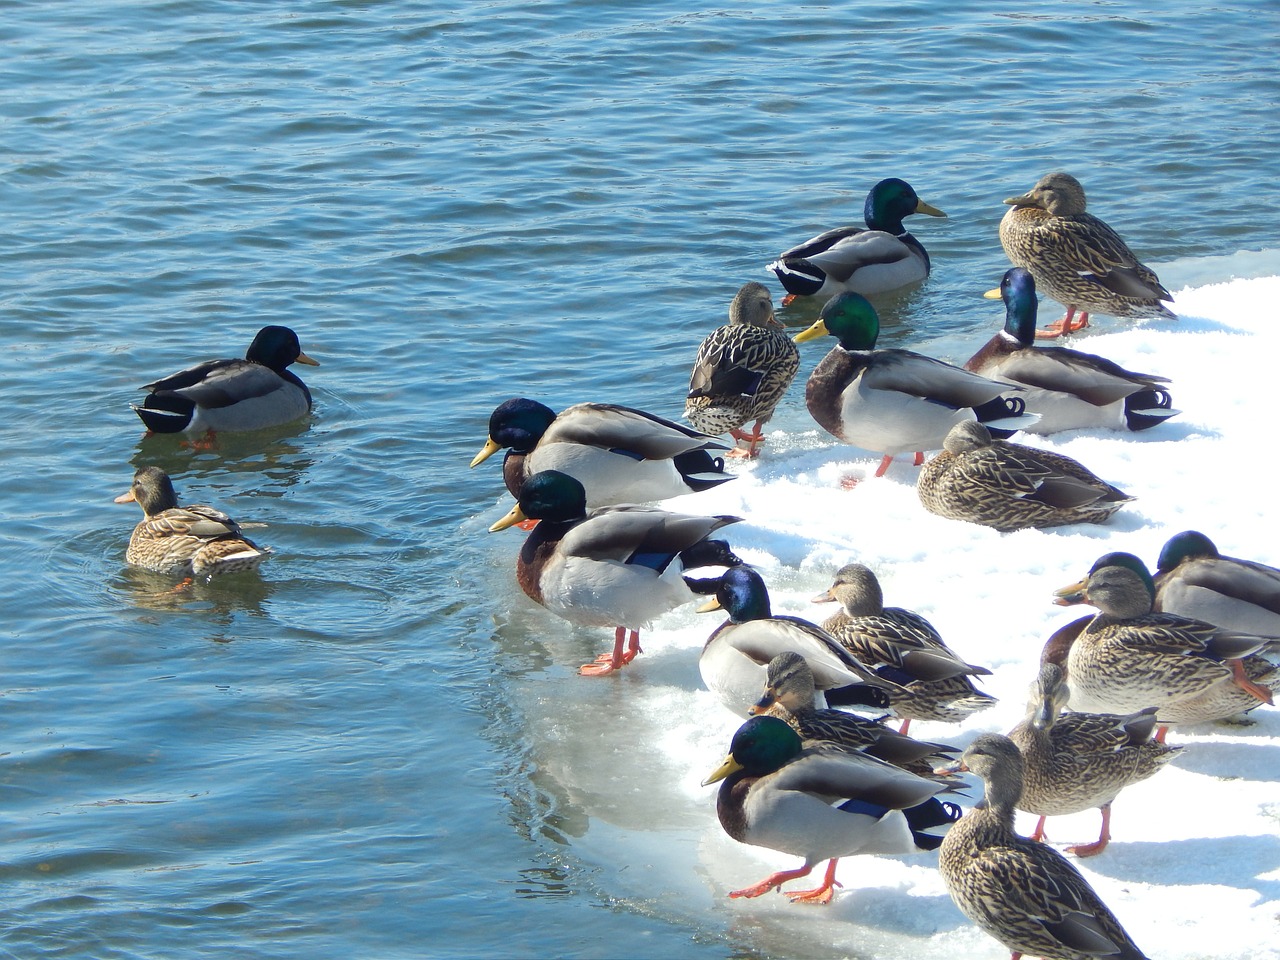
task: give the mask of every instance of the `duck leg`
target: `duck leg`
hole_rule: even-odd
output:
[[[806,876],[812,871],[813,865],[804,865],[795,869],[776,872],[758,883],[746,888],[730,892],[729,898],[754,898],[762,895],[790,880]]]
[[[1071,846],[1066,848],[1068,852],[1072,853],[1079,857],[1087,857],[1097,855],[1105,849],[1110,839],[1109,825],[1111,809],[1111,802],[1101,805],[1102,824],[1098,840],[1092,843]]]
[[[1072,321],[1076,313],[1076,307],[1068,306],[1066,316],[1043,329],[1036,332],[1036,339],[1054,339],[1080,330],[1088,326],[1089,313],[1081,310],[1079,322],[1073,325]]]
[[[1260,685],[1249,679],[1245,673],[1243,661],[1239,659],[1233,659],[1226,662],[1230,663],[1233,675],[1233,682],[1243,690],[1269,706],[1274,703],[1272,692],[1269,688]]]
[[[789,891],[784,894],[793,902],[824,904],[831,903],[835,887],[843,886],[834,879],[838,857],[830,860],[821,886],[813,890],[797,891]]]
[[[730,434],[735,440],[747,443],[747,447],[744,449],[737,447],[727,453],[729,457],[750,459],[758,456],[757,446],[765,440],[764,436],[761,431],[762,421],[757,419],[750,433],[737,429],[729,430]]]
[[[1036,826],[1029,839],[1038,842],[1042,842],[1046,839],[1045,828],[1047,816],[1041,815]]]
[[[884,455],[880,464],[873,475],[876,477],[881,477],[886,472],[893,460],[893,456],[889,454]]]
[[[611,653],[601,655],[595,662],[581,666],[579,670],[580,675],[589,676],[601,676],[614,671],[631,662],[641,652],[638,630],[631,630],[629,643],[627,643],[627,628],[620,626],[615,629],[615,645]]]

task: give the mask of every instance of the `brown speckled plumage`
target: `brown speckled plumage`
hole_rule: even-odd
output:
[[[799,367],[799,350],[776,319],[769,290],[762,284],[750,281],[739,290],[731,305],[728,323],[716,329],[700,345],[691,376],[684,415],[696,428],[708,434],[719,435],[741,427],[750,421],[767,422],[794,379]]]
[[[1014,810],[1023,788],[1024,764],[1017,746],[1005,736],[986,734],[979,736],[961,758],[962,765],[985,780],[986,798],[962,817],[943,838],[938,867],[953,901],[973,922],[1013,952],[1049,960],[1146,960],[1145,956],[1076,868],[1053,848],[1018,835],[1013,828]]]
[[[805,740],[832,742],[893,764],[918,775],[931,779],[935,768],[959,751],[945,744],[921,741],[892,730],[878,720],[867,719],[841,710],[815,708],[815,682],[807,661],[798,653],[788,652],[774,657],[768,665],[765,687],[761,699],[750,710],[750,714],[774,716],[785,721]]]
[[[1051,452],[993,438],[983,425],[971,421],[958,424],[946,438],[943,451],[925,464],[917,480],[917,494],[927,510],[940,516],[985,525],[1004,532],[1033,527],[1040,528],[1077,523],[1103,523],[1133,497],[1102,480],[1074,459]]]
[[[1073,852],[1087,856],[1102,850],[1109,838],[1109,806],[1123,788],[1152,776],[1181,749],[1151,739],[1156,727],[1156,711],[1153,706],[1129,715],[1061,712],[1070,697],[1063,668],[1053,663],[1044,663],[1041,668],[1029,702],[1027,717],[1010,731],[1009,736],[1022,752],[1025,764],[1024,789],[1017,808],[1042,817],[1037,836],[1043,829],[1044,817],[1071,814],[1095,807],[1103,808],[1103,827],[1097,843],[1073,848]]]
[[[137,502],[143,508],[144,518],[134,529],[126,553],[127,563],[157,572],[182,576],[211,577],[255,569],[272,552],[267,548],[258,546],[242,534],[240,526],[225,513],[205,505],[179,506],[171,480],[164,471],[156,467],[142,467],[137,470],[129,492],[117,498],[117,502]]]
[[[1111,553],[1099,559],[1084,580],[1055,592],[1061,604],[1087,602],[1100,610],[1070,645],[1066,663],[1071,709],[1123,714],[1154,705],[1160,724],[1205,722],[1225,718],[1258,706],[1280,682],[1273,664],[1258,653],[1274,646],[1268,638],[1226,630],[1206,622],[1152,611],[1154,585],[1143,563],[1131,554]],[[1255,694],[1242,685],[1237,669],[1257,686]]]
[[[869,668],[903,686],[903,692],[892,695],[891,710],[900,718],[959,723],[972,714],[993,705],[996,699],[976,689],[969,677],[990,674],[988,669],[966,663],[947,647],[937,630],[922,616],[904,608],[884,606],[882,589],[874,573],[864,565],[855,563],[840,568],[830,589],[814,598],[814,602],[837,601],[842,607],[821,625]]]
[[[1150,268],[1141,263],[1111,226],[1087,212],[1084,190],[1075,177],[1059,172],[1042,177],[1028,193],[1003,201],[1011,206],[1002,219],[999,230],[1002,246],[1011,262],[1031,272],[1041,293],[1077,311],[1122,317],[1175,317],[1161,302],[1173,299]]]

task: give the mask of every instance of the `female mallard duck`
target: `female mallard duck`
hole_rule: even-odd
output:
[[[1154,272],[1140,262],[1116,232],[1103,221],[1086,212],[1086,198],[1081,184],[1072,176],[1059,172],[1043,176],[1028,193],[1003,201],[1010,206],[999,226],[1001,243],[1012,264],[1030,270],[1043,293],[1067,307],[1066,316],[1041,335],[1049,338],[1086,328],[1090,312],[1125,318],[1152,317],[1175,319],[1175,315],[1160,302],[1173,300]],[[1071,325],[1076,311],[1081,314],[1078,324]]]
[[[731,304],[728,323],[712,332],[700,345],[691,376],[684,415],[697,429],[716,435],[728,432],[736,440],[748,443],[745,449],[735,446],[728,456],[754,457],[763,438],[761,431],[795,377],[799,364],[799,351],[775,317],[770,293],[762,283],[750,282],[742,286]],[[756,421],[750,434],[740,429],[750,420]]]
[[[838,602],[842,609],[823,622],[822,627],[879,676],[903,687],[892,699],[892,712],[903,719],[900,733],[906,733],[912,719],[957,722],[996,703],[996,699],[976,689],[969,677],[991,674],[987,668],[968,664],[949,649],[931,623],[912,610],[884,606],[882,589],[875,574],[863,564],[852,563],[838,570],[831,588],[813,598],[814,603]]]
[[[698,608],[699,612],[725,611],[729,617],[708,638],[699,659],[699,670],[705,685],[730,710],[743,717],[757,701],[770,661],[781,652],[796,652],[808,661],[818,691],[834,696],[839,703],[885,707],[900,690],[896,683],[881,680],[834,638],[814,624],[794,616],[773,616],[768,591],[759,573],[747,565],[732,567],[706,586],[715,595]],[[828,697],[815,697],[814,706],[824,707],[833,701]]]
[[[1274,665],[1256,654],[1275,639],[1235,632],[1198,620],[1152,611],[1155,594],[1153,578],[1141,560],[1129,553],[1109,553],[1100,558],[1083,580],[1055,592],[1057,604],[1088,603],[1100,610],[1066,650],[1066,670],[1071,692],[1070,707],[1077,711],[1126,714],[1155,705],[1161,727],[1223,719],[1272,701],[1273,689],[1280,684]],[[1253,678],[1261,672],[1263,683]],[[1163,741],[1164,729],[1157,736]]]
[[[271,552],[269,548],[258,546],[242,534],[240,525],[224,513],[206,505],[179,506],[171,479],[161,468],[150,466],[137,469],[129,491],[114,500],[118,503],[137,502],[144,511],[144,519],[134,528],[126,553],[127,563],[164,574],[211,578],[215,576],[255,569]]]
[[[1202,620],[1227,629],[1265,636],[1280,636],[1280,570],[1258,562],[1238,559],[1220,554],[1212,541],[1199,531],[1184,531],[1170,538],[1161,551],[1157,564],[1155,610]]]
[[[925,248],[903,225],[904,217],[917,213],[944,218],[945,213],[920,199],[910,185],[898,178],[879,181],[870,191],[865,202],[864,213],[867,229],[850,226],[832,229],[782,253],[779,258],[768,266],[789,293],[782,302],[784,307],[798,296],[830,296],[847,291],[874,295],[924,280],[930,273],[930,260]]]
[[[708,539],[713,532],[740,519],[732,516],[694,516],[634,505],[599,508],[588,512],[584,487],[574,478],[558,471],[541,471],[525,480],[516,508],[489,529],[495,532],[530,518],[542,521],[529,533],[517,560],[517,579],[525,594],[571,624],[615,628],[615,649],[580,669],[581,674],[599,676],[621,668],[640,652],[639,631],[658,616],[696,598],[683,571],[699,566],[726,566],[740,563],[725,541]]]
[[[729,756],[704,782],[704,786],[723,780],[717,798],[717,815],[726,833],[735,840],[805,858],[800,868],[777,872],[755,885],[729,893],[730,898],[757,897],[790,880],[808,875],[820,860],[830,860],[822,885],[814,890],[787,892],[792,901],[827,904],[833,896],[837,859],[856,854],[905,854],[937,849],[941,837],[959,815],[959,807],[935,799],[946,787],[859,752],[849,751],[829,743],[804,742],[788,724],[774,717],[759,716],[750,718],[733,736]]]
[[[490,416],[488,442],[469,464],[473,468],[499,450],[508,447],[503,466],[504,481],[510,493],[518,498],[524,482],[535,473],[551,469],[574,476],[586,489],[588,509],[623,503],[646,503],[704,490],[734,478],[733,474],[725,472],[723,459],[713,458],[709,451],[728,449],[721,441],[669,420],[633,408],[612,404],[584,403],[571,406],[558,415],[545,405],[525,398],[514,398],[499,405]]]
[[[882,476],[896,452],[915,451],[917,465],[923,462],[922,451],[940,448],[950,428],[960,421],[977,419],[1009,433],[1034,421],[1023,415],[1021,400],[1006,400],[1001,394],[1020,390],[929,357],[901,349],[874,349],[879,332],[879,318],[873,306],[860,294],[844,292],[824,305],[818,321],[794,338],[799,343],[830,334],[840,341],[815,368],[806,384],[806,405],[816,422],[839,440],[884,455],[875,476]]]
[[[1104,523],[1132,497],[1102,480],[1078,462],[1059,454],[993,438],[982,424],[970,421],[957,424],[947,436],[943,450],[925,465],[917,480],[917,494],[927,510],[940,516],[985,525],[1004,532],[1032,527],[1041,528],[1078,523]]]
[[[1008,737],[983,733],[968,747],[955,769],[972,771],[985,782],[985,798],[949,829],[940,846],[939,870],[954,902],[976,925],[1012,951],[1014,959],[1023,955],[1064,960],[1147,960],[1114,916],[1074,866],[1054,848],[1019,835],[1014,830],[1015,808],[1024,789],[1024,760],[1017,746]]]
[[[751,715],[773,716],[786,721],[804,740],[829,741],[850,750],[860,751],[928,779],[932,778],[934,769],[959,751],[945,744],[917,740],[902,733],[893,731],[880,720],[864,718],[841,710],[815,708],[816,688],[812,670],[804,657],[793,651],[777,654],[767,665],[766,680],[763,695],[748,711]]]
[[[1030,433],[1047,434],[1065,430],[1102,427],[1141,430],[1157,425],[1177,413],[1166,390],[1167,378],[1132,372],[1100,356],[1060,347],[1040,348],[1035,347],[1037,305],[1033,275],[1019,266],[1006,271],[999,288],[984,295],[989,298],[1003,298],[1007,312],[1004,327],[965,364],[965,370],[1020,386],[1027,410],[1040,416],[1039,422],[1025,428]]]
[[[258,332],[243,358],[207,361],[143,386],[149,393],[141,405],[132,407],[150,431],[158,433],[204,433],[257,430],[290,422],[307,414],[313,406],[310,392],[300,378],[286,368],[295,362],[318,367],[319,363],[302,352],[296,332],[286,326],[268,325]]]
[[[1042,664],[1025,717],[1008,735],[1022,753],[1025,765],[1024,789],[1016,807],[1040,817],[1031,839],[1043,840],[1046,817],[1071,814],[1099,806],[1103,822],[1096,842],[1066,848],[1081,858],[1101,853],[1108,844],[1111,804],[1122,788],[1152,776],[1181,749],[1151,739],[1156,726],[1156,708],[1152,706],[1133,714],[1061,713],[1070,696],[1063,669],[1055,663]]]

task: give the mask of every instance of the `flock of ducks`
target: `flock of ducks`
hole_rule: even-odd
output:
[[[612,675],[641,653],[640,632],[661,615],[689,602],[726,614],[698,658],[703,682],[727,708],[746,719],[708,783],[718,783],[717,816],[729,837],[802,857],[802,863],[729,895],[753,898],[829,863],[817,888],[786,892],[794,901],[829,902],[840,857],[939,850],[940,871],[959,909],[1014,953],[1073,960],[1144,957],[1069,860],[1042,841],[1044,818],[1098,807],[1103,819],[1098,841],[1067,848],[1079,857],[1100,854],[1110,839],[1110,806],[1123,787],[1156,774],[1179,750],[1164,742],[1168,726],[1230,717],[1269,702],[1279,685],[1280,570],[1220,555],[1208,538],[1191,530],[1169,540],[1153,574],[1132,554],[1110,553],[1057,598],[1098,608],[1049,638],[1023,721],[1005,736],[984,733],[965,750],[909,736],[911,721],[959,722],[995,702],[976,685],[990,671],[957,655],[923,616],[885,604],[875,573],[861,564],[846,565],[814,602],[839,604],[823,624],[772,613],[766,584],[723,537],[739,517],[676,513],[652,504],[731,481],[726,459],[759,457],[763,430],[799,370],[798,343],[830,335],[838,342],[808,377],[804,401],[817,424],[842,441],[882,455],[881,475],[897,454],[939,451],[918,473],[917,490],[925,510],[1002,530],[1105,521],[1132,498],[1072,459],[1009,441],[1015,430],[1044,433],[1089,427],[1144,431],[1175,415],[1164,377],[1128,371],[1102,357],[1035,341],[1075,332],[1093,315],[1171,317],[1168,292],[1107,225],[1085,211],[1084,192],[1074,177],[1054,172],[1009,203],[999,234],[1013,265],[996,293],[1006,303],[1006,326],[962,368],[906,350],[876,349],[879,317],[865,297],[927,278],[930,256],[902,224],[911,213],[944,216],[899,179],[880,181],[866,197],[866,226],[834,229],[783,253],[769,268],[792,296],[829,297],[814,325],[791,339],[775,315],[768,287],[750,282],[738,290],[725,325],[709,334],[696,353],[683,415],[693,426],[610,403],[580,403],[557,413],[533,399],[511,398],[495,408],[473,468],[503,450],[503,481],[516,504],[491,530],[519,525],[528,532],[516,557],[516,580],[526,595],[571,624],[613,630],[613,648],[579,670],[584,676]],[[182,433],[207,444],[220,431],[257,429],[303,417],[311,408],[310,392],[288,366],[314,363],[288,327],[263,327],[243,359],[211,361],[154,382],[137,412],[151,431]],[[234,520],[209,506],[181,506],[164,471],[142,466],[124,497],[144,509],[125,556],[129,563],[186,578],[242,573],[270,556]],[[966,813],[950,798],[962,769],[985,781],[985,798]],[[1064,305],[1067,315],[1049,331],[1036,331],[1036,288]],[[1013,831],[1015,808],[1042,818],[1031,839]]]

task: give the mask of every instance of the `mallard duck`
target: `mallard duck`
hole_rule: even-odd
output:
[[[724,470],[724,461],[711,453],[729,448],[716,438],[640,410],[615,404],[583,403],[570,406],[558,415],[542,403],[524,398],[514,398],[499,405],[490,416],[488,441],[470,463],[473,468],[504,447],[510,448],[504,458],[503,471],[506,488],[517,498],[527,478],[540,471],[554,470],[574,476],[587,490],[587,509],[624,503],[648,503],[707,489],[735,478]]]
[[[159,467],[148,466],[137,469],[129,491],[115,498],[116,503],[137,502],[144,512],[144,519],[134,528],[126,553],[126,561],[133,565],[164,574],[206,578],[255,569],[270,555],[271,549],[257,545],[243,535],[240,525],[226,514],[207,505],[179,506],[171,478]]]
[[[1152,317],[1174,319],[1176,315],[1160,302],[1173,300],[1154,272],[1138,260],[1118,234],[1103,221],[1086,212],[1086,197],[1078,179],[1058,171],[1042,177],[1028,193],[1003,201],[1011,207],[1000,222],[999,233],[1004,251],[1014,265],[1030,270],[1043,293],[1067,307],[1066,317],[1041,334],[1046,337],[1060,336],[1086,327],[1091,312],[1125,318]],[[1076,311],[1080,312],[1079,323],[1071,324]]]
[[[747,711],[752,715],[774,716],[785,721],[805,740],[830,741],[847,749],[860,751],[928,779],[932,778],[934,769],[960,751],[945,744],[917,740],[887,727],[881,720],[864,718],[838,709],[819,709],[814,707],[817,694],[813,673],[807,661],[798,653],[790,651],[776,655],[767,665],[765,687],[760,699]]]
[[[896,452],[915,451],[917,465],[923,462],[923,451],[939,448],[949,429],[960,421],[977,419],[991,424],[991,428],[1012,431],[1035,421],[1024,415],[1021,399],[1006,400],[1003,394],[1021,389],[982,377],[942,361],[901,349],[874,349],[879,332],[879,317],[870,303],[858,293],[842,293],[825,304],[816,323],[793,338],[800,343],[830,334],[840,342],[816,366],[806,384],[806,404],[816,423],[843,442],[885,455],[875,475],[882,476]]]
[[[1156,597],[1153,609],[1206,621],[1227,629],[1267,636],[1280,636],[1280,570],[1261,563],[1221,555],[1209,537],[1197,531],[1183,531],[1170,538],[1160,552],[1155,579]]]
[[[892,711],[903,720],[900,733],[906,733],[912,719],[958,722],[996,702],[994,698],[976,689],[969,677],[991,674],[990,669],[966,663],[948,648],[932,624],[915,612],[897,607],[884,607],[882,589],[876,575],[863,564],[851,563],[837,571],[832,587],[812,598],[814,603],[838,602],[842,609],[823,622],[822,627],[879,676],[903,687],[892,699]]]
[[[756,716],[745,722],[733,736],[729,756],[704,782],[704,786],[723,780],[717,799],[717,815],[726,833],[735,840],[805,858],[800,868],[776,872],[757,884],[729,893],[730,898],[757,897],[790,880],[808,875],[820,860],[830,860],[822,885],[812,890],[787,892],[790,900],[826,904],[833,896],[837,859],[860,853],[905,854],[937,849],[941,837],[959,815],[959,808],[934,797],[946,787],[866,755],[827,743],[804,742],[788,724],[774,717]]]
[[[869,295],[878,294],[924,280],[930,273],[930,260],[925,248],[903,225],[904,217],[917,213],[944,218],[945,213],[920,199],[911,186],[901,179],[891,178],[876,183],[866,198],[864,213],[867,229],[849,226],[829,230],[783,253],[768,266],[789,293],[782,302],[785,307],[797,296],[829,296],[848,291]]]
[[[957,769],[972,771],[985,782],[985,798],[949,829],[940,846],[939,869],[954,903],[978,926],[1012,951],[1014,959],[1023,955],[1064,960],[1147,960],[1116,918],[1074,866],[1054,848],[1019,835],[1014,830],[1015,807],[1024,789],[1024,761],[1018,748],[1009,738],[996,734],[982,734],[964,751]]]
[[[1280,685],[1274,665],[1256,653],[1270,647],[1274,638],[1230,631],[1206,622],[1152,610],[1155,594],[1154,580],[1141,560],[1132,554],[1117,552],[1101,556],[1083,580],[1054,592],[1057,604],[1088,603],[1100,610],[1067,648],[1065,665],[1070,689],[1070,709],[1087,712],[1127,714],[1151,706],[1157,707],[1161,742],[1167,726],[1223,719],[1272,701],[1273,689]],[[1260,673],[1263,683],[1253,678]]]
[[[771,660],[780,653],[796,652],[808,661],[818,691],[824,694],[838,690],[836,702],[851,705],[857,703],[883,708],[902,690],[894,682],[881,680],[835,639],[815,624],[797,617],[772,615],[769,593],[759,572],[745,564],[729,568],[703,588],[713,596],[697,608],[702,613],[724,610],[729,617],[711,633],[699,658],[699,670],[705,685],[729,709],[740,716],[747,716],[752,705],[756,703]],[[825,697],[815,699],[814,706],[825,707],[831,701]]]
[[[290,422],[307,414],[313,406],[310,392],[300,378],[286,368],[295,362],[318,367],[319,363],[302,352],[296,332],[286,326],[268,325],[258,332],[243,358],[207,361],[143,386],[149,393],[141,406],[131,406],[149,430],[158,433],[208,433],[257,430]]]
[[[517,560],[517,581],[527,596],[570,623],[584,626],[615,627],[614,651],[579,669],[583,675],[600,676],[621,668],[640,653],[639,631],[655,618],[695,598],[695,592],[682,572],[696,567],[740,564],[725,541],[709,539],[712,532],[741,519],[733,516],[697,516],[673,513],[657,508],[628,505],[587,510],[584,486],[568,474],[549,470],[534,474],[524,482],[518,502],[508,515],[489,527],[492,533],[530,518],[542,521],[529,533]]]
[[[1017,807],[1040,817],[1031,839],[1043,840],[1046,817],[1073,813],[1099,806],[1102,820],[1098,841],[1066,848],[1083,858],[1101,853],[1109,843],[1111,803],[1123,788],[1152,776],[1181,749],[1151,739],[1156,727],[1156,708],[1152,706],[1128,715],[1062,712],[1070,696],[1063,669],[1055,663],[1044,663],[1040,669],[1025,719],[1008,733],[1021,752],[1025,763],[1024,788]]]
[[[697,429],[716,435],[727,433],[748,445],[744,448],[735,446],[728,456],[754,457],[763,438],[761,431],[795,377],[799,364],[799,351],[775,317],[770,293],[762,283],[750,282],[742,286],[731,304],[728,323],[712,332],[700,345],[691,375],[684,415]],[[740,429],[751,420],[756,421],[749,434]]]
[[[1132,497],[1096,476],[1081,464],[1063,455],[994,438],[982,424],[970,421],[957,424],[948,435],[942,451],[925,465],[917,479],[917,494],[927,510],[940,516],[985,525],[1004,532],[1033,527],[1041,528],[1078,523],[1104,523]]]
[[[1047,434],[1065,430],[1102,427],[1141,430],[1157,425],[1177,413],[1171,405],[1167,378],[1132,372],[1100,356],[1060,347],[1040,348],[1035,347],[1037,309],[1034,279],[1029,271],[1017,266],[1006,272],[998,289],[984,294],[988,298],[1003,298],[1006,309],[1005,326],[965,364],[965,369],[992,379],[1016,384],[1024,388],[1020,396],[1029,412],[1039,414],[1039,421],[1025,428],[1028,433]]]

